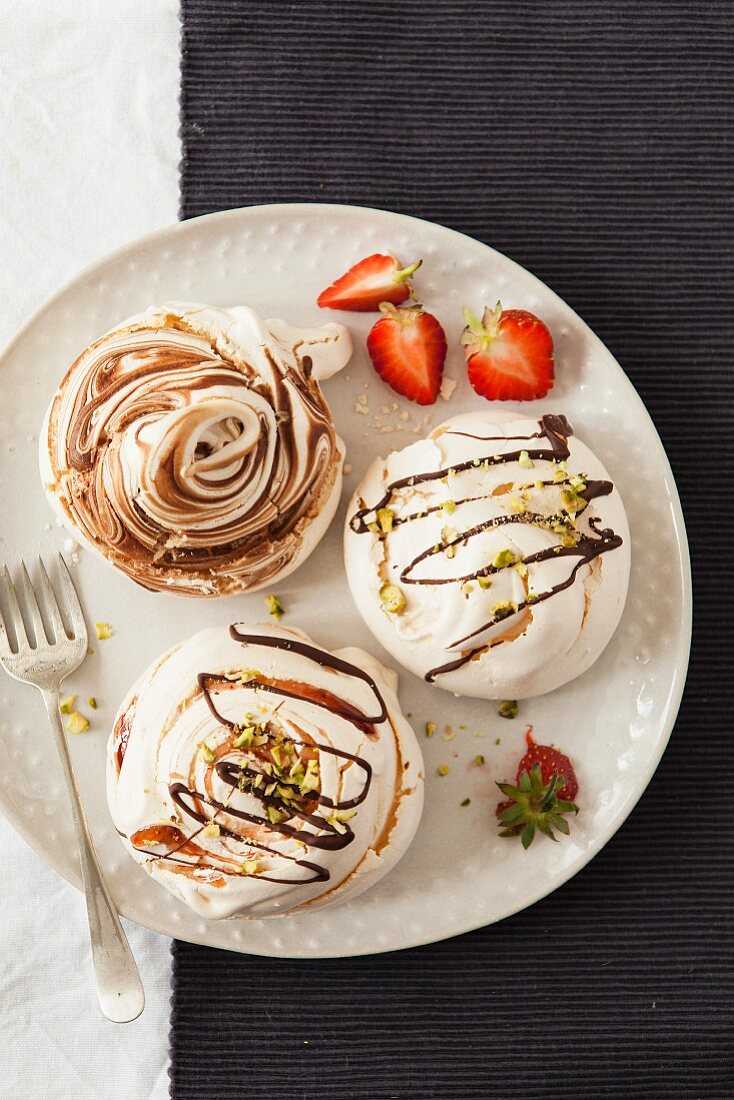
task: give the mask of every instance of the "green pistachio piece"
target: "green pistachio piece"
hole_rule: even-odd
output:
[[[519,457],[518,462],[521,467],[525,468],[530,469],[535,467],[535,463],[531,458],[527,450],[522,450]]]
[[[514,553],[509,549],[503,549],[496,554],[492,562],[492,566],[496,569],[502,569],[514,564],[517,559]]]
[[[407,602],[404,594],[398,586],[389,583],[383,585],[380,590],[380,599],[386,611],[391,614],[401,614],[405,608]]]
[[[498,707],[498,712],[499,716],[508,719],[513,719],[519,714],[519,706],[517,700],[505,700],[500,703]]]
[[[74,703],[76,696],[74,695],[70,695],[59,701],[59,707],[60,713],[67,715],[71,714],[73,709]]]
[[[265,597],[265,601],[267,608],[269,614],[274,618],[277,623],[284,615],[285,611],[279,599],[276,595],[269,595]]]
[[[71,713],[66,725],[67,730],[72,733],[77,734],[85,732],[89,729],[90,724],[87,718],[77,711]]]
[[[380,508],[376,514],[378,523],[382,532],[386,534],[392,531],[394,525],[395,513],[391,508]]]

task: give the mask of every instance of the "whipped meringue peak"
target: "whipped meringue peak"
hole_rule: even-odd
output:
[[[325,532],[338,504],[344,450],[318,383],[346,365],[352,350],[348,330],[337,324],[301,330],[279,320],[263,321],[248,307],[222,309],[173,301],[127,320],[89,346],[69,369],[50,405],[40,437],[41,474],[49,500],[70,530],[121,570],[147,588],[199,596],[214,596],[258,588],[290,573],[309,554]]]
[[[536,419],[519,414],[485,411],[453,417],[432,431],[428,437],[373,463],[355,493],[347,512],[345,559],[352,595],[368,626],[383,645],[405,667],[450,692],[481,698],[523,698],[550,692],[583,672],[597,660],[614,632],[624,609],[630,570],[629,528],[619,494],[598,458],[575,435],[565,416],[548,414]]]
[[[423,798],[423,763],[413,730],[402,715],[395,693],[397,677],[359,649],[326,652],[298,629],[240,624],[203,630],[162,656],[138,680],[121,706],[108,744],[107,793],[113,821],[129,853],[152,877],[206,918],[270,917],[334,904],[356,897],[390,870],[407,850],[420,820]]]

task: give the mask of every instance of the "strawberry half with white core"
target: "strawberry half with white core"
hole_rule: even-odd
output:
[[[464,310],[465,327],[461,339],[467,360],[469,381],[476,392],[487,399],[521,401],[545,397],[554,382],[554,350],[552,336],[546,325],[531,312],[521,309],[504,310],[499,301],[494,310],[486,309],[481,321],[467,309]]]
[[[506,783],[496,784],[507,799],[498,806],[496,812],[501,826],[500,837],[520,836],[524,848],[529,848],[537,830],[556,841],[554,828],[567,836],[570,830],[564,814],[579,812],[574,800],[578,792],[578,783],[570,758],[552,746],[535,743],[530,726],[526,732],[527,749],[518,766],[516,786]]]
[[[412,305],[398,309],[393,304],[383,302],[380,307],[383,317],[375,323],[367,338],[367,347],[376,371],[396,392],[422,405],[435,404],[439,393],[447,348],[445,332],[436,318],[423,310],[422,305]]]
[[[389,302],[396,305],[408,300],[413,292],[409,279],[421,265],[422,259],[407,267],[401,268],[398,259],[392,255],[375,254],[364,259],[352,267],[319,295],[317,302],[319,307],[351,311],[377,311],[382,302]]]

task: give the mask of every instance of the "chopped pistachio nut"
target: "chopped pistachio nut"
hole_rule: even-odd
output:
[[[376,534],[380,534],[380,527],[378,523],[374,521],[368,524],[368,529],[371,533]]]
[[[216,753],[206,742],[202,742],[200,746],[200,756],[206,763],[210,764],[216,762]]]
[[[515,514],[522,514],[525,512],[526,508],[524,501],[519,497],[514,495],[510,497],[510,509]]]
[[[268,806],[266,812],[267,812],[267,816],[271,824],[278,824],[287,819],[289,815],[286,811],[279,810],[278,808],[272,806]]]
[[[519,457],[518,462],[521,467],[529,469],[535,467],[535,463],[530,456],[528,450],[521,450]]]
[[[453,514],[456,508],[456,504],[454,500],[449,499],[443,502],[442,507],[444,511],[448,514]]]
[[[437,772],[439,776],[444,777],[448,774],[450,770],[450,766],[446,764],[441,765],[437,768]]]
[[[519,574],[520,577],[524,578],[527,576],[528,572],[527,566],[524,561],[518,561],[514,566],[515,571]]]
[[[87,718],[77,711],[73,711],[70,715],[66,725],[67,730],[72,733],[77,734],[85,732],[89,729],[90,724]]]
[[[472,592],[474,587],[471,582],[464,582],[461,586],[461,591],[464,595],[468,595]]]
[[[267,608],[269,614],[274,618],[277,623],[284,615],[285,611],[278,597],[272,594],[265,597],[265,601]]]
[[[535,480],[534,483],[534,488],[537,490],[542,490],[544,487],[544,482],[541,480]]]
[[[492,566],[497,569],[502,569],[514,564],[516,560],[515,554],[509,549],[503,549],[496,554],[492,562]]]
[[[485,575],[481,575],[477,577],[479,585],[482,590],[488,590],[492,585],[492,581],[490,577]]]
[[[567,489],[561,490],[561,501],[564,508],[568,513],[574,516],[585,509],[588,502],[574,491]]]
[[[425,729],[425,733],[427,738],[432,738],[436,732],[436,722],[426,722]]]
[[[485,758],[483,754],[478,754],[474,759],[474,764],[477,766],[483,766],[485,763]]]
[[[112,630],[111,625],[107,622],[95,622],[95,628],[98,639],[103,640],[108,639],[112,634]]]
[[[97,709],[98,704],[96,698],[91,696],[87,698],[87,704],[93,709]]]
[[[495,621],[500,621],[511,616],[517,612],[517,604],[511,601],[506,601],[496,604],[492,609],[492,611]]]
[[[505,700],[500,703],[498,709],[498,716],[509,719],[514,719],[517,715],[519,711],[518,701],[514,700]]]
[[[578,492],[583,491],[586,487],[586,483],[583,477],[575,475],[569,479],[569,483],[572,488]]]
[[[233,747],[237,748],[248,747],[252,744],[255,732],[255,726],[251,726],[244,729],[233,742]]]
[[[256,860],[247,860],[241,866],[241,873],[249,875],[256,874],[260,869],[260,861]]]
[[[391,614],[401,614],[406,606],[406,599],[403,592],[398,586],[389,583],[383,585],[380,590],[380,599],[386,611]]]
[[[441,533],[444,546],[444,552],[447,558],[453,558],[456,553],[456,547],[448,544],[454,540],[457,534],[455,530],[449,527],[443,527]]]
[[[466,798],[461,802],[461,806],[464,807],[470,804],[471,800],[470,798]]]
[[[560,463],[554,472],[553,477],[553,481],[556,483],[562,482],[566,480],[568,475],[566,470],[565,463]]]
[[[251,668],[241,670],[237,679],[240,684],[246,684],[257,678],[260,674],[259,670]]]
[[[528,592],[526,598],[526,603],[532,603],[538,600],[539,594],[535,592]]]
[[[495,740],[495,745],[498,746],[501,744],[501,738],[499,737],[498,736]]]
[[[70,695],[59,701],[59,707],[60,713],[67,715],[71,714],[72,712],[76,695]]]
[[[220,826],[216,822],[210,821],[202,830],[202,836],[207,837],[218,837],[220,834]]]
[[[389,508],[379,508],[376,514],[377,521],[382,532],[387,533],[393,529],[395,517],[394,511]]]

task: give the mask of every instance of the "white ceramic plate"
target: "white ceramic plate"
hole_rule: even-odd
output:
[[[116,707],[134,677],[165,648],[202,626],[265,618],[262,594],[199,602],[147,592],[84,551],[74,569],[89,621],[110,620],[114,637],[90,642],[95,652],[68,683],[93,721],[90,733],[71,738],[74,761],[93,834],[117,904],[123,915],[176,938],[257,954],[312,957],[362,954],[418,945],[497,921],[545,896],[585,865],[613,835],[644,791],[666,745],[678,708],[686,671],[690,638],[691,594],[686,538],[677,492],[661,443],[639,397],[610,353],[571,309],[534,277],[498,252],[446,228],[387,212],[350,207],[296,204],[234,210],[186,222],[131,243],[83,272],[34,315],[1,356],[0,497],[4,513],[0,555],[10,562],[69,545],[47,506],[37,474],[37,438],[42,415],[61,375],[83,347],[125,316],[170,298],[252,306],[261,313],[306,325],[337,319],[351,325],[356,351],[352,364],[324,387],[351,463],[340,511],[325,539],[304,566],[277,587],[288,618],[329,648],[357,643],[390,664],[352,606],[342,564],[341,544],[344,507],[362,471],[376,454],[406,444],[436,422],[484,403],[467,386],[459,343],[462,305],[502,304],[536,311],[555,336],[559,379],[550,399],[528,406],[529,411],[562,411],[599,455],[620,488],[631,525],[633,557],[631,588],[623,621],[604,655],[589,672],[551,696],[522,704],[518,720],[500,720],[493,703],[458,699],[402,671],[401,698],[421,737],[427,768],[426,810],[415,844],[395,871],[354,903],[332,910],[269,921],[205,922],[155,884],[122,848],[108,816],[104,786],[105,743]],[[373,373],[363,346],[373,315],[319,312],[314,301],[322,288],[363,255],[391,249],[406,263],[424,257],[418,285],[425,305],[440,316],[449,338],[448,374],[459,381],[453,398],[426,411],[399,399]],[[73,830],[60,770],[36,693],[4,676],[0,681],[0,807],[17,830],[54,869],[79,886]],[[573,821],[571,837],[554,844],[541,836],[528,851],[497,836],[495,780],[511,778],[521,753],[526,722],[533,723],[538,741],[555,741],[574,757],[583,812]],[[426,720],[436,721],[440,732],[429,742],[421,736]],[[364,393],[369,414],[355,412],[356,398]],[[95,713],[83,704],[89,694],[100,701]],[[446,722],[456,731],[453,741],[440,736]],[[436,771],[443,762],[452,766],[444,779]],[[481,769],[471,763],[479,752],[487,761]]]

